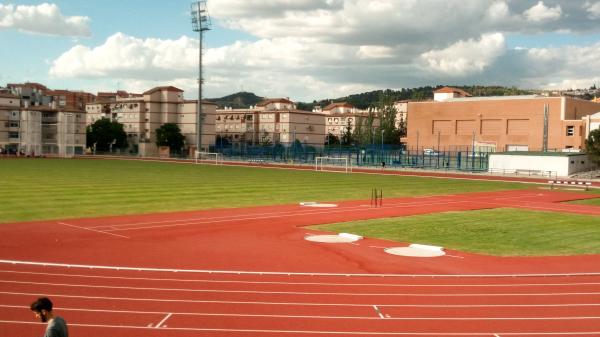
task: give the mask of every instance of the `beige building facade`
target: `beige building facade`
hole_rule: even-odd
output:
[[[461,97],[456,98],[446,97],[442,101],[420,102],[409,102],[407,118],[408,129],[407,144],[409,148],[467,147],[484,148],[495,152],[514,151],[578,151],[584,148],[585,140],[589,132],[593,115],[600,111],[600,103],[567,97],[526,96],[496,97]]]
[[[8,153],[31,156],[54,155],[59,156],[71,156],[75,154],[83,154],[86,140],[85,125],[85,111],[69,108],[55,108],[55,103],[51,106],[37,105],[30,105],[30,98],[22,99],[17,95],[0,93],[0,147],[3,153]]]
[[[185,138],[185,148],[191,152],[196,149],[197,109],[197,100],[185,100],[181,89],[170,86],[164,87],[157,87],[140,94],[127,94],[122,92],[112,95],[105,93],[100,97],[104,99],[86,105],[87,119],[87,126],[102,118],[108,118],[123,124],[130,146],[129,151],[145,156],[158,156],[158,149],[156,145],[156,130],[162,125],[168,123],[177,124]],[[203,102],[202,147],[206,150],[215,144],[215,125],[216,105],[208,102]]]
[[[217,109],[216,126],[216,132],[219,138],[225,138],[233,144],[243,144],[254,145],[271,143],[272,144],[280,143],[284,145],[291,145],[297,140],[304,144],[312,146],[323,146],[325,138],[324,113],[297,110],[293,102],[285,98],[266,100],[249,109]]]

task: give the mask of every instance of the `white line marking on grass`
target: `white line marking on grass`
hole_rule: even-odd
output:
[[[70,227],[79,229],[84,230],[90,231],[103,234],[110,235],[123,238],[129,239],[129,237],[122,235],[117,234],[104,231],[83,227],[78,226],[62,222],[58,222],[58,224]]]
[[[170,313],[164,317],[163,320],[162,320],[154,327],[156,328],[160,328],[167,320],[168,319],[172,316],[172,313]]]
[[[384,319],[385,318],[383,314],[381,312],[379,308],[375,305],[373,305],[373,307],[375,311],[381,319]]]

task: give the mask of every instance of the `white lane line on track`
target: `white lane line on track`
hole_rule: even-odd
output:
[[[379,308],[375,305],[373,305],[373,307],[375,311],[381,319],[384,319],[385,318],[383,314],[381,312]]]
[[[109,300],[120,301],[143,302],[185,303],[222,304],[253,305],[294,306],[307,306],[314,307],[323,306],[328,307],[332,306],[343,307],[372,307],[368,304],[342,303],[326,303],[304,302],[278,302],[256,301],[236,301],[214,300],[192,300],[152,298],[118,297],[70,295],[57,293],[53,294],[48,293],[47,296],[66,298],[75,298],[84,300],[88,299],[93,300]],[[379,307],[400,308],[502,308],[543,307],[600,307],[600,303],[585,304],[572,303],[570,304],[477,304],[451,305],[445,304],[441,305],[431,304],[427,305],[417,304],[380,304]],[[0,291],[0,294],[8,295],[27,296],[38,296],[40,293],[8,292]]]
[[[129,239],[129,237],[122,235],[117,234],[99,230],[83,227],[78,226],[62,222],[57,222],[58,224],[74,228],[76,228],[81,230],[85,230],[97,233],[105,234],[106,235],[110,235],[123,238]]]
[[[531,297],[536,296],[547,296],[600,295],[600,292],[567,292],[545,293],[466,293],[462,294],[450,293],[427,293],[423,294],[413,293],[367,293],[345,292],[311,292],[289,291],[267,291],[245,290],[207,289],[174,288],[144,287],[110,286],[104,285],[82,284],[55,283],[47,282],[15,281],[0,280],[0,283],[38,285],[38,286],[57,287],[109,289],[117,289],[149,291],[176,292],[207,293],[244,294],[293,295],[303,295],[310,296],[314,295],[329,296],[359,296],[363,297],[370,296],[392,296],[415,297],[490,297],[513,296],[527,296]]]
[[[501,337],[497,334],[494,334],[494,337]]]
[[[544,287],[555,286],[559,287],[566,286],[595,286],[600,285],[600,282],[584,282],[562,283],[520,283],[506,284],[492,283],[488,284],[484,283],[480,284],[447,284],[443,283],[435,284],[403,284],[381,283],[363,283],[309,282],[262,281],[228,280],[194,279],[160,278],[132,277],[92,275],[57,273],[32,272],[9,270],[0,270],[0,273],[13,274],[40,275],[65,277],[76,278],[102,279],[117,280],[156,281],[171,282],[194,283],[213,283],[236,284],[285,285],[293,285],[336,286],[366,286],[389,287],[405,287],[407,288],[420,287],[432,288],[437,287],[447,287],[451,288],[470,287],[488,287],[492,288],[499,287]]]
[[[325,214],[338,213],[344,213],[350,210],[367,211],[401,208],[426,206],[445,205],[450,204],[471,203],[472,201],[465,200],[455,201],[440,200],[440,201],[425,203],[404,203],[388,204],[382,207],[365,209],[359,206],[340,207],[339,209],[323,211],[281,212],[266,213],[254,216],[243,216],[245,215],[208,218],[200,218],[196,220],[192,219],[184,220],[178,220],[175,222],[183,222],[185,223],[176,223],[166,220],[166,224],[160,225],[140,226],[136,223],[120,225],[101,226],[97,228],[118,227],[119,229],[114,231],[121,231],[147,229],[175,227],[182,226],[239,221],[257,220],[290,217]],[[184,222],[185,221],[194,221],[192,222]],[[146,223],[139,223],[143,225]]]
[[[216,317],[226,317],[275,318],[304,319],[355,320],[378,320],[383,319],[397,321],[554,321],[577,320],[600,320],[600,317],[594,316],[574,316],[542,317],[436,317],[391,317],[383,315],[377,306],[372,305],[372,307],[378,315],[377,317],[369,316],[333,316],[311,315],[294,315],[272,314],[257,314],[202,312],[183,312],[169,313],[153,328],[168,327],[164,324],[172,315],[185,316]],[[125,314],[166,314],[163,312],[141,311],[131,310],[112,310],[92,309],[70,308],[62,308],[56,307],[62,311],[106,313]],[[1,307],[13,307],[26,309],[26,307],[20,306],[2,306]]]
[[[163,325],[172,315],[172,313],[168,313],[155,327],[156,328],[160,328],[162,324]]]
[[[561,273],[533,274],[521,273],[523,274],[377,274],[339,273],[309,272],[290,272],[268,271],[217,270],[197,269],[181,269],[159,268],[134,267],[120,266],[93,265],[71,264],[48,262],[38,262],[0,259],[0,264],[20,265],[50,267],[61,267],[69,269],[73,269],[77,268],[84,269],[109,270],[116,271],[143,271],[147,272],[188,273],[217,274],[238,275],[250,275],[271,276],[275,275],[282,276],[308,276],[312,277],[317,276],[367,277],[372,278],[386,277],[405,278],[425,277],[426,278],[449,278],[453,279],[462,278],[504,278],[527,277],[564,277],[587,276],[600,276],[600,272]]]
[[[258,333],[301,334],[324,335],[362,335],[385,336],[479,336],[492,335],[494,332],[437,333],[415,332],[383,332],[361,331],[333,331],[311,330],[279,330],[257,329],[237,329],[215,328],[178,328],[166,327],[161,330],[192,332],[221,332]],[[580,332],[518,332],[502,333],[503,336],[553,336],[557,335],[580,336],[596,336],[600,335],[600,331]],[[90,328],[125,329],[129,329],[146,330],[151,328],[144,326],[108,325],[71,323],[70,321],[69,326],[85,327]],[[31,325],[39,325],[39,322],[0,320],[0,324]]]

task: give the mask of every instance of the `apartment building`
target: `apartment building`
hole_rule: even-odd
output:
[[[151,89],[141,94],[129,94],[122,91],[115,93],[99,93],[98,97],[103,99],[86,105],[87,121],[89,126],[99,119],[106,118],[117,121],[123,125],[128,138],[128,142],[130,146],[129,151],[144,156],[154,156],[158,154],[158,149],[156,145],[156,130],[162,125],[168,123],[177,124],[185,138],[185,146],[190,152],[196,149],[196,132],[197,100],[184,100],[183,95],[183,90],[170,86],[164,86]],[[203,102],[202,146],[205,151],[215,143],[215,123],[216,105],[209,102]]]
[[[374,118],[371,127],[376,129],[379,125],[379,119],[375,111],[368,112],[370,111],[361,110],[346,102],[342,102],[338,103],[333,103],[321,109],[317,107],[316,110],[321,111],[325,114],[325,128],[326,135],[331,134],[341,139],[344,133],[346,133],[349,126],[351,131],[353,133],[357,126],[365,127],[369,124],[368,120],[370,115]]]
[[[216,125],[216,133],[236,146],[243,143],[250,145],[269,143],[279,143],[289,146],[297,140],[304,144],[312,146],[323,146],[325,137],[324,113],[297,110],[295,103],[286,98],[266,99],[250,109],[233,109],[227,108],[217,110]]]
[[[412,147],[433,148],[455,146],[480,148],[485,147],[498,152],[509,151],[527,151],[554,150],[577,151],[583,148],[588,135],[599,115],[600,103],[569,97],[522,96],[474,97],[458,90],[446,90],[434,93],[434,102],[408,102],[408,127],[407,146]]]
[[[40,84],[27,83],[22,85],[16,84],[8,84],[11,93],[3,92],[0,96],[0,147],[5,152],[15,154],[32,156],[49,155],[69,156],[83,153],[85,146],[85,111],[69,107],[57,108],[51,97],[43,95],[48,89]]]
[[[96,99],[95,95],[81,91],[57,90],[46,90],[44,94],[45,96],[49,96],[54,103],[56,108],[65,108],[67,107],[79,110],[85,110],[85,105],[92,102]]]

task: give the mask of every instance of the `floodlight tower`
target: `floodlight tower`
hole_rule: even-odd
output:
[[[197,116],[196,148],[196,151],[201,151],[202,141],[202,126],[204,118],[202,104],[202,85],[203,81],[202,76],[202,53],[203,35],[204,31],[210,30],[211,23],[206,4],[206,0],[192,2],[191,7],[192,25],[193,31],[200,33],[199,36],[198,81],[198,93]]]

